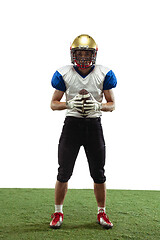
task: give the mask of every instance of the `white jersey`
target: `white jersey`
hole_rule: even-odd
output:
[[[66,101],[68,101],[75,97],[79,92],[80,90],[85,89],[90,93],[91,93],[96,100],[101,103],[103,98],[104,82],[107,75],[107,73],[112,72],[112,76],[114,74],[113,73],[109,68],[101,66],[102,65],[96,65],[88,75],[84,77],[80,75],[72,65],[68,65],[57,70],[55,74],[52,79],[52,86],[59,90],[63,89],[60,85],[60,84],[65,86],[65,89]],[[66,116],[75,116],[73,117],[83,118],[80,113],[75,110],[77,109],[67,109]],[[102,116],[101,111],[95,111],[88,115],[87,118],[94,118]],[[61,87],[56,87],[59,86]]]

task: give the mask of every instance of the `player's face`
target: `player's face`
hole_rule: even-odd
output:
[[[90,65],[92,58],[92,51],[88,50],[78,50],[76,51],[75,52],[75,57],[78,65],[79,64],[83,70],[84,67],[85,68],[86,65]]]

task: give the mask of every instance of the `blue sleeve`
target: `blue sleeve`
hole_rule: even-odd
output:
[[[111,69],[106,75],[105,78],[103,85],[103,90],[108,90],[116,87],[117,83],[117,80],[115,75]]]
[[[65,92],[66,90],[66,88],[65,83],[61,74],[57,71],[56,71],[53,76],[51,82],[51,83],[53,87],[54,88],[61,91]]]

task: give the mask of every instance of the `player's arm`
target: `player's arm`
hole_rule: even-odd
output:
[[[53,94],[50,106],[53,111],[56,110],[63,110],[67,109],[66,102],[60,102],[64,94],[64,92],[59,90],[55,90],[54,94]]]
[[[106,101],[106,103],[102,103],[102,107],[101,110],[104,111],[109,112],[107,111],[113,112],[111,111],[115,110],[115,100],[114,95],[112,89],[108,89],[110,90],[105,90],[103,91]]]

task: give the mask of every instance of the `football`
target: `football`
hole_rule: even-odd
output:
[[[83,89],[79,91],[79,95],[81,95],[81,99],[80,97],[79,101],[83,101],[82,106],[83,107],[78,107],[77,109],[78,113],[79,112],[84,116],[82,117],[86,117],[88,115],[85,111],[84,108],[84,104],[87,104],[86,100],[91,100],[91,97],[89,93],[86,89]],[[79,111],[78,112],[78,109],[81,110]]]

